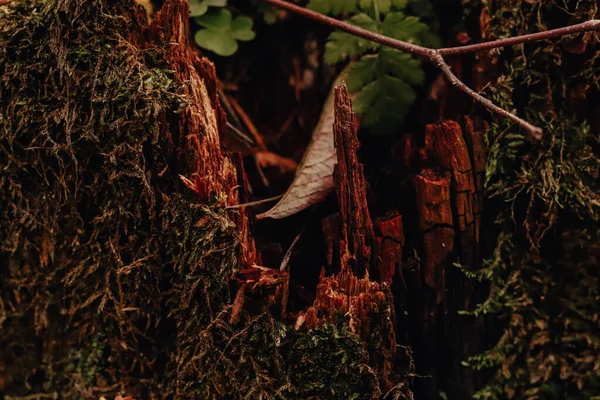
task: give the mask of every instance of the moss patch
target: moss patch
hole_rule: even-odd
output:
[[[476,312],[499,313],[506,323],[504,333],[496,346],[487,353],[473,358],[470,363],[479,368],[493,367],[496,371],[494,381],[479,393],[478,398],[503,399],[507,398],[582,399],[600,394],[600,367],[597,360],[600,344],[597,259],[600,254],[597,228],[600,217],[600,144],[597,133],[590,129],[593,118],[592,105],[597,104],[600,85],[600,53],[591,33],[519,46],[501,51],[502,76],[488,90],[489,96],[505,109],[516,109],[529,121],[545,129],[542,143],[530,144],[519,130],[506,121],[496,120],[487,134],[490,151],[487,173],[487,186],[491,208],[502,210],[495,218],[500,235],[494,255],[476,276],[492,281],[492,295]],[[517,2],[491,1],[484,5],[491,15],[490,32],[495,37],[513,36],[559,27],[598,17],[596,1],[581,0],[567,3],[555,1]]]

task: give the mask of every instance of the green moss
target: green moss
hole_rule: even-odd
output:
[[[162,286],[169,284],[166,276],[165,235],[158,213],[166,196],[176,188],[176,177],[159,172],[178,167],[172,155],[173,139],[164,135],[166,118],[175,118],[185,100],[179,95],[180,87],[158,49],[140,49],[131,42],[127,8],[109,9],[100,1],[15,1],[0,10],[0,226],[0,291],[5,309],[10,311],[1,327],[0,357],[8,363],[9,393],[20,394],[52,389],[65,397],[82,397],[74,388],[96,381],[108,387],[118,382],[125,389],[135,380],[122,377],[150,377],[153,358],[161,351],[152,338],[159,324],[163,302]],[[101,357],[90,340],[99,332],[106,332],[106,350]],[[68,362],[74,354],[89,361]]]
[[[262,398],[285,399],[376,399],[381,394],[376,373],[368,366],[368,356],[358,336],[349,331],[346,323],[325,326],[306,332],[295,332],[289,325],[276,321],[267,313],[254,317],[246,315],[235,326],[228,323],[230,308],[226,307],[205,329],[199,332],[199,342],[194,364],[188,364],[190,376],[199,371],[195,379],[189,379],[187,384],[180,396],[208,399],[216,399],[224,397],[258,399]]]
[[[600,53],[592,38],[582,54],[571,51],[582,44],[582,35],[503,49],[499,56],[503,74],[488,88],[488,95],[502,107],[516,110],[529,121],[545,129],[541,143],[530,143],[522,131],[506,121],[495,120],[488,131],[489,157],[486,181],[490,207],[501,210],[495,219],[500,233],[495,253],[475,276],[491,281],[491,296],[475,313],[497,313],[506,324],[501,340],[489,351],[470,360],[471,365],[484,369],[491,368],[496,371],[494,380],[478,394],[477,398],[502,399],[508,398],[583,399],[600,394],[600,367],[597,360],[600,343],[597,260],[600,255],[597,226],[600,219],[600,143],[597,133],[591,131],[588,100],[597,98],[600,80]],[[493,37],[506,37],[559,27],[594,18],[597,11],[597,2],[584,0],[567,3],[549,0],[532,2],[485,1],[492,18],[490,27]]]

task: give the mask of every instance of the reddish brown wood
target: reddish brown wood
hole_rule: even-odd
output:
[[[433,170],[429,169],[421,172],[414,180],[420,227],[423,233],[423,243],[424,259],[422,275],[424,283],[436,293],[435,299],[437,304],[441,303],[444,297],[445,279],[445,272],[448,255],[452,252],[454,245],[454,235],[450,193],[450,173],[443,174]]]
[[[340,226],[341,224],[340,213],[335,214],[323,219],[321,223],[323,234],[325,239],[327,265],[333,268],[332,270],[339,270],[340,267],[339,262],[341,258],[340,247]]]
[[[286,316],[289,293],[289,275],[287,271],[281,271],[256,265],[252,265],[238,271],[236,278],[238,288],[236,297],[234,301],[234,308],[232,318],[243,308],[251,313],[256,314],[269,310],[278,309],[282,318]]]
[[[398,274],[403,281],[402,272],[402,247],[405,241],[401,215],[395,214],[378,218],[375,222],[375,236],[373,249],[374,253],[374,267],[372,270],[373,275],[381,282],[392,283],[392,278]]]
[[[457,229],[460,240],[460,262],[471,269],[474,264],[474,256],[477,245],[475,216],[476,210],[477,197],[470,155],[459,125],[453,121],[446,121],[440,124],[428,125],[425,132],[425,147],[427,154],[437,162],[443,169],[451,172],[454,213],[456,219]]]
[[[327,256],[329,265],[340,266],[340,272],[329,277],[322,271],[317,287],[315,301],[309,308],[298,315],[295,329],[310,329],[323,324],[338,321],[341,314],[347,316],[350,322],[350,329],[359,335],[363,339],[366,349],[373,342],[380,344],[377,351],[369,351],[370,363],[377,371],[383,390],[389,390],[393,385],[393,367],[396,348],[394,323],[395,318],[393,297],[388,284],[371,281],[369,277],[369,270],[373,237],[373,227],[366,201],[366,187],[362,165],[359,164],[356,153],[359,146],[354,125],[354,116],[345,86],[336,88],[334,136],[338,160],[334,175],[340,208],[340,213],[325,219],[322,224],[327,244]],[[385,232],[400,238],[399,228],[383,227]],[[364,275],[361,279],[358,274]]]
[[[483,209],[485,172],[487,160],[487,148],[485,142],[484,124],[480,121],[476,122],[467,116],[464,120],[465,128],[465,138],[470,152],[473,170],[475,189],[475,195],[473,201],[473,213],[475,220],[475,227],[474,238],[476,243],[479,244],[481,235],[481,222]],[[474,256],[477,263],[479,260],[479,246],[476,244]]]
[[[400,139],[398,143],[394,149],[395,157],[394,159],[398,161],[398,165],[404,169],[411,169],[415,167],[418,163],[419,147],[418,141],[416,135],[410,134],[404,134]]]
[[[366,200],[366,183],[364,177],[363,166],[358,162],[357,153],[359,146],[355,128],[354,115],[345,85],[335,89],[335,108],[336,116],[334,124],[334,141],[337,152],[338,162],[335,168],[334,177],[340,210],[340,215],[344,228],[341,232],[347,251],[356,261],[356,272],[361,274],[368,270],[371,254],[370,246],[373,239],[373,228]]]

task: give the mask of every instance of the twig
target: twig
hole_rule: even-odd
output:
[[[577,33],[600,30],[600,20],[590,20],[585,22],[560,28],[509,38],[458,47],[445,48],[437,50],[438,54],[443,56],[450,55],[456,55],[476,52],[515,45],[533,41],[543,40]]]
[[[280,199],[284,195],[282,194],[273,197],[245,203],[241,204],[234,205],[226,207],[226,209],[237,209],[243,207],[249,207],[259,205],[273,201]]]
[[[287,251],[280,265],[280,271],[284,271],[289,263],[290,260],[292,255],[293,250],[295,246],[301,237],[305,229],[306,225],[307,224],[304,224],[294,239]]]
[[[262,136],[260,134],[250,118],[239,104],[236,99],[232,97],[228,97],[229,103],[242,120],[246,127],[253,137],[258,146],[261,151],[266,151],[267,147]]]
[[[243,132],[228,121],[227,121],[226,125],[236,136],[237,139],[241,141],[245,145],[250,148],[254,146],[255,142]]]
[[[283,0],[263,0],[267,3],[318,22],[380,44],[426,58],[437,66],[452,84],[491,111],[511,120],[529,132],[535,139],[541,139],[542,129],[531,124],[506,110],[494,105],[491,101],[480,95],[468,87],[453,74],[450,67],[442,56],[463,54],[503,47],[583,32],[600,30],[600,20],[592,20],[571,26],[525,35],[465,46],[439,49],[433,49],[405,42],[376,33],[367,30],[290,3]]]
[[[451,83],[451,84],[470,96],[485,107],[501,116],[509,119],[522,127],[529,132],[535,140],[541,140],[543,132],[541,128],[535,126],[504,109],[496,105],[488,99],[482,96],[470,88],[459,79],[451,70],[450,66],[445,61],[441,55],[437,54],[433,60],[436,65],[444,73]]]

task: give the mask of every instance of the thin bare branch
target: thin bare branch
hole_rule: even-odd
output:
[[[367,30],[319,13],[300,6],[295,5],[284,0],[264,0],[265,2],[277,7],[293,12],[293,13],[332,27],[338,29],[345,31],[352,34],[374,42],[413,54],[423,56],[429,58],[432,51],[431,49],[402,41],[398,40],[379,34]]]
[[[464,54],[536,41],[589,31],[600,31],[600,20],[592,20],[582,23],[566,27],[504,39],[465,46],[439,49],[432,49],[416,45],[395,39],[376,33],[367,30],[290,3],[284,0],[263,0],[267,3],[299,15],[374,42],[419,56],[425,57],[437,66],[452,84],[489,110],[514,122],[530,133],[533,138],[542,139],[542,129],[531,124],[508,111],[503,109],[471,89],[453,74],[450,67],[445,61],[443,56]]]
[[[441,55],[438,54],[434,56],[434,61],[436,65],[446,76],[449,80],[451,84],[467,94],[488,109],[514,122],[530,133],[535,140],[541,140],[543,132],[541,128],[535,126],[498,106],[488,99],[482,96],[470,88],[465,84],[452,72],[450,66],[445,61]]]
[[[561,28],[509,38],[458,47],[445,48],[437,50],[438,54],[443,56],[463,54],[476,52],[515,45],[530,42],[554,38],[577,33],[600,30],[600,20],[590,20],[582,23]]]
[[[245,203],[241,204],[238,204],[226,207],[226,209],[236,209],[244,207],[250,207],[263,204],[277,200],[284,196],[282,194],[273,197],[259,200]]]

